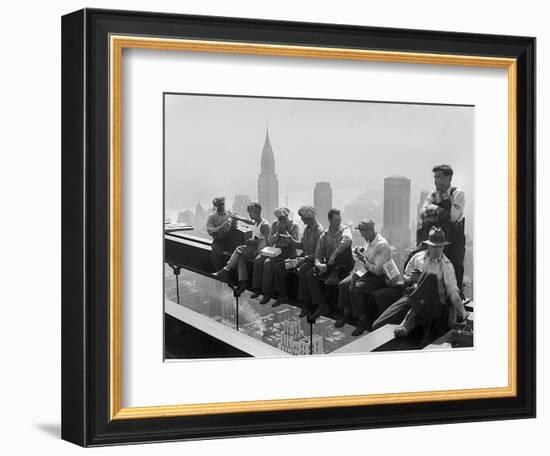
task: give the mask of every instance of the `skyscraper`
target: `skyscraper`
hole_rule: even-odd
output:
[[[404,248],[409,247],[411,238],[410,233],[410,179],[400,176],[392,176],[384,179],[384,202],[383,225],[382,233],[389,243],[399,248]]]
[[[208,215],[206,211],[203,208],[200,202],[201,201],[198,201],[195,208],[195,221],[196,227],[200,227],[201,228],[205,226],[207,219]]]
[[[421,239],[420,239],[418,234],[420,229],[422,225],[422,221],[420,216],[420,212],[428,195],[429,191],[423,190],[420,194],[420,199],[417,205],[416,219],[415,232],[414,236],[417,246],[421,241]]]
[[[250,203],[251,201],[249,196],[247,195],[236,195],[234,198],[233,206],[232,207],[232,211],[237,214],[243,216],[247,216],[247,207]]]
[[[417,205],[417,227],[420,223],[420,211],[427,197],[429,192],[425,190],[422,190],[420,194],[420,199]]]
[[[266,135],[261,157],[261,172],[258,179],[258,200],[262,208],[262,215],[269,221],[273,220],[274,216],[274,212],[279,206],[279,192],[278,179],[275,173],[275,162],[272,147],[270,143],[268,130],[266,128]]]
[[[317,215],[317,220],[324,226],[322,227],[328,228],[328,213],[332,206],[332,198],[333,198],[331,186],[329,182],[319,182],[315,184],[314,193],[314,205]]]

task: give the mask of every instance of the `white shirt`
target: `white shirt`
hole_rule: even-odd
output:
[[[258,239],[259,240],[257,249],[260,250],[266,246],[267,244],[267,240],[263,233],[262,234],[261,230],[264,225],[268,225],[268,222],[264,219],[262,218],[259,223],[255,223],[252,229],[252,233],[253,237]]]
[[[378,276],[382,276],[384,274],[383,265],[391,259],[391,248],[387,240],[378,233],[377,233],[374,239],[370,242],[366,241],[364,245],[364,250],[363,254],[370,266],[366,267],[361,261],[361,268],[362,272],[370,271],[372,273]]]
[[[423,272],[436,274],[438,281],[438,287],[440,300],[443,304],[453,294],[458,292],[456,278],[453,266],[449,259],[443,254],[437,259],[431,259],[429,256],[428,251],[420,251],[413,256],[407,265],[405,271],[405,275],[410,276],[413,270],[417,268]]]
[[[465,195],[463,191],[457,188],[451,193],[451,186],[444,193],[436,190],[427,195],[426,199],[421,210],[423,214],[430,205],[436,205],[445,200],[451,200],[450,216],[451,222],[461,222],[464,217]]]

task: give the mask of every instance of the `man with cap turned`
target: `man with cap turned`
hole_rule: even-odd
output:
[[[375,330],[387,324],[401,323],[394,331],[396,337],[406,337],[415,327],[422,326],[425,331],[430,329],[437,337],[445,333],[454,322],[463,321],[469,316],[460,297],[453,265],[443,252],[444,248],[449,244],[446,240],[444,230],[433,226],[429,233],[428,240],[423,241],[429,248],[425,251],[421,251],[415,254],[408,263],[404,273],[404,281],[407,288],[404,296],[389,306],[371,326]]]
[[[207,232],[213,239],[211,247],[211,258],[216,270],[218,270],[224,266],[223,252],[230,250],[229,239],[229,234],[236,221],[231,218],[231,214],[225,210],[225,197],[221,196],[213,198],[213,211],[207,219]]]
[[[372,322],[367,319],[367,306],[376,305],[372,292],[386,287],[385,273],[382,266],[391,259],[391,248],[386,239],[376,232],[374,222],[370,220],[363,220],[356,226],[365,240],[364,246],[355,248],[354,252],[359,268],[339,283],[338,307],[343,315],[335,322],[335,327],[339,328],[350,321],[351,316],[358,318],[358,323],[352,335],[357,336],[361,335],[365,330],[369,330]]]
[[[323,231],[323,227],[317,222],[315,209],[311,206],[303,206],[297,211],[300,217],[305,226],[301,241],[297,241],[291,238],[290,241],[297,249],[302,249],[302,253],[297,259],[297,263],[294,267],[297,268],[299,280],[299,298],[303,301],[305,282],[305,273],[313,267],[317,243]],[[288,301],[287,284],[288,270],[284,262],[279,262],[274,269],[273,289],[278,295],[276,302],[272,306],[273,308]],[[308,307],[303,305],[300,317],[305,316],[312,310]]]
[[[271,233],[268,242],[270,246],[281,248],[281,253],[275,257],[265,257],[259,254],[254,261],[252,283],[253,293],[250,298],[256,298],[263,294],[260,304],[267,304],[271,299],[273,291],[273,268],[280,262],[297,256],[296,246],[296,242],[299,238],[299,226],[293,221],[289,219],[290,211],[287,207],[282,207],[275,210],[274,214],[276,218],[271,227]]]

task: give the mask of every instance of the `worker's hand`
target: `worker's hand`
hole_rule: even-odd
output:
[[[422,273],[422,271],[418,269],[414,269],[411,273],[410,276],[410,281],[414,283],[418,283],[420,277]]]
[[[436,214],[439,208],[439,206],[435,204],[429,204],[426,209],[426,214],[429,215],[427,216]]]
[[[461,323],[465,323],[468,319],[470,316],[470,312],[469,312],[464,309],[462,313],[458,318],[457,322]]]
[[[318,269],[320,273],[324,273],[326,272],[328,268],[327,264],[322,264],[322,263],[317,265],[317,269]]]

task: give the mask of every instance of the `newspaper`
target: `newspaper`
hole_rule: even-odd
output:
[[[276,257],[280,255],[281,253],[281,249],[277,247],[264,247],[261,251],[261,255],[267,257]]]
[[[389,281],[395,281],[399,279],[400,279],[401,275],[399,270],[394,260],[390,258],[390,260],[383,264],[383,268],[386,275]]]

